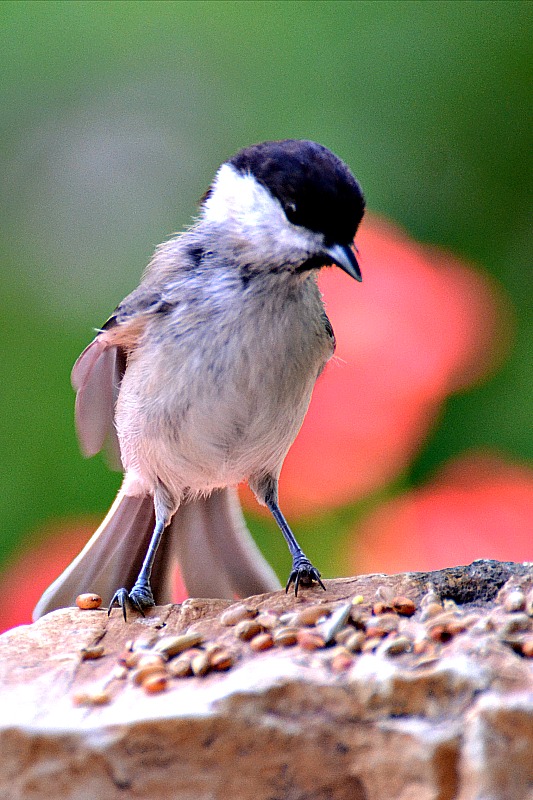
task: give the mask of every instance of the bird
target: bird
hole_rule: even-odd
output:
[[[153,605],[171,601],[172,574],[178,562],[189,596],[232,598],[278,590],[281,584],[248,532],[235,487],[246,481],[260,504],[268,507],[287,543],[292,564],[285,590],[324,585],[321,575],[301,549],[279,507],[278,484],[282,463],[304,420],[314,385],[335,350],[335,338],[316,279],[321,268],[336,266],[357,281],[363,280],[353,241],[366,208],[362,189],[347,165],[327,147],[309,140],[285,139],[246,146],[221,165],[203,198],[191,226],[158,246],[138,286],[119,305],[75,363],[71,376],[76,395],[76,425],[81,448],[86,457],[104,450],[124,471],[123,483],[108,514],[78,556],[43,594],[34,611],[34,620],[52,610],[72,605],[80,591],[97,592],[107,607],[143,613]]]

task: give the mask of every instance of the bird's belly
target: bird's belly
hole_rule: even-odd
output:
[[[187,493],[206,492],[218,487],[236,484],[256,474],[277,472],[301,425],[310,400],[315,374],[311,373],[291,383],[290,390],[277,382],[258,380],[253,384],[227,380],[214,383],[199,375],[184,381],[177,375],[173,386],[167,382],[156,403],[133,402],[118,402],[117,425],[124,464],[150,492],[158,482],[162,482],[176,499]],[[126,383],[120,396],[129,397]]]

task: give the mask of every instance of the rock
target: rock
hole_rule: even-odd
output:
[[[146,798],[152,800],[327,800],[524,800],[533,798],[533,659],[524,655],[533,636],[533,617],[506,601],[512,592],[531,598],[533,583],[532,566],[478,562],[466,568],[391,576],[374,575],[328,581],[326,594],[319,588],[304,589],[297,598],[281,592],[246,599],[246,606],[256,609],[274,640],[288,613],[302,640],[318,636],[325,619],[315,608],[323,604],[330,620],[340,608],[339,622],[367,641],[376,638],[376,648],[350,653],[336,643],[309,650],[297,645],[260,650],[235,635],[235,625],[227,625],[229,601],[191,599],[179,606],[156,607],[143,618],[133,614],[125,624],[120,611],[65,609],[0,636],[0,797],[6,800],[57,800]],[[400,597],[415,604],[414,615],[401,615],[392,626],[390,606],[383,597]],[[157,662],[158,670],[147,686],[136,680],[139,666]],[[378,600],[383,606],[383,637],[375,638]],[[165,646],[188,631],[189,650]],[[427,604],[443,605],[440,614],[423,617]],[[201,660],[204,668],[195,675],[186,666]],[[99,659],[83,657],[98,647]],[[358,613],[347,614],[351,602]]]

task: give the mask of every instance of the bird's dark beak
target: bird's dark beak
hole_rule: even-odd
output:
[[[326,249],[326,254],[331,258],[333,262],[349,275],[353,278],[360,282],[362,281],[362,275],[354,252],[351,246],[347,245],[340,245],[336,244]]]

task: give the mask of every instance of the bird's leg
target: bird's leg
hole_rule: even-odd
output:
[[[154,497],[156,517],[155,525],[143,563],[134,585],[129,592],[123,587],[116,591],[109,606],[108,615],[114,606],[119,606],[122,610],[125,622],[127,618],[127,610],[128,606],[139,612],[144,616],[144,609],[153,607],[155,603],[150,583],[152,569],[158,548],[165,528],[171,519],[167,509],[168,504],[161,501],[161,497],[156,490]],[[166,491],[162,490],[161,494],[166,495]]]
[[[295,597],[300,586],[309,586],[315,581],[325,590],[320,573],[312,564],[306,556],[297,541],[279,507],[277,499],[277,482],[270,478],[267,489],[263,496],[264,501],[271,512],[281,531],[288,546],[292,559],[292,569],[286,585],[286,593],[294,582]]]

